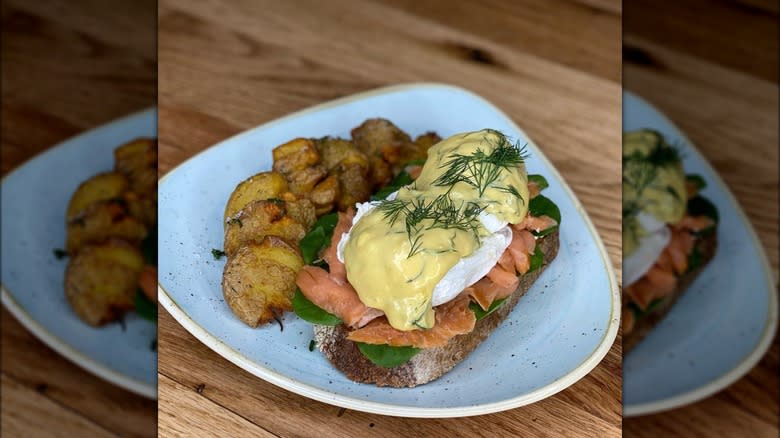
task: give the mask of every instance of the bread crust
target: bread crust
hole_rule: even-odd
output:
[[[717,246],[717,237],[715,231],[696,240],[695,245],[702,255],[702,262],[699,267],[683,275],[680,279],[674,292],[670,295],[649,314],[635,322],[634,326],[631,332],[623,335],[623,341],[622,345],[624,355],[630,351],[650,333],[654,327],[664,319],[675,303],[685,292],[695,279],[712,259],[715,254]]]
[[[343,325],[333,326],[314,325],[315,341],[320,350],[331,363],[351,380],[362,383],[372,383],[378,386],[405,387],[412,387],[433,381],[452,369],[477,347],[485,339],[490,335],[507,316],[525,293],[557,255],[559,247],[559,231],[556,231],[539,239],[538,244],[544,255],[544,263],[539,269],[521,276],[518,288],[501,306],[488,316],[476,322],[473,332],[455,337],[442,347],[424,349],[404,364],[393,368],[386,368],[373,364],[359,351],[357,344],[346,339],[349,330]]]

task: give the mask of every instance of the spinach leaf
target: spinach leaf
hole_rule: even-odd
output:
[[[659,298],[654,300],[650,303],[646,309],[642,310],[633,302],[629,303],[629,308],[632,312],[637,320],[641,319],[649,315],[655,310],[664,302],[665,298]]]
[[[335,227],[338,221],[338,213],[330,213],[319,218],[310,231],[301,240],[299,244],[303,260],[307,264],[312,264],[319,256],[321,250],[329,245]]]
[[[421,350],[419,348],[411,347],[395,347],[385,344],[380,345],[368,344],[357,342],[356,344],[363,355],[373,363],[384,368],[389,368],[401,365],[409,360]]]
[[[549,186],[549,185],[545,177],[541,175],[535,174],[532,174],[528,175],[528,181],[536,183],[539,187],[540,191],[543,190]]]
[[[145,319],[153,322],[157,322],[157,306],[150,300],[146,296],[141,290],[138,290],[135,297],[135,309],[138,314]]]
[[[381,189],[371,196],[370,201],[376,201],[383,200],[392,193],[404,186],[412,183],[414,180],[409,173],[403,170],[386,186]]]
[[[701,191],[703,189],[707,186],[707,184],[703,177],[697,174],[688,174],[690,175],[686,175],[686,180],[691,183],[696,187],[697,191]]]
[[[698,268],[703,262],[703,255],[699,249],[695,244],[693,250],[689,255],[688,260],[688,268],[686,272],[690,272]]]
[[[299,317],[311,323],[322,325],[334,326],[342,323],[342,320],[336,316],[322,309],[305,297],[298,287],[296,289],[292,301],[293,310]]]
[[[544,254],[540,249],[539,245],[536,245],[533,253],[530,258],[530,266],[528,272],[531,272],[541,267],[544,261]]]
[[[477,321],[478,321],[486,317],[495,311],[507,298],[503,298],[493,301],[487,310],[483,310],[477,303],[471,302],[468,307],[474,312]]]
[[[716,206],[707,199],[701,196],[696,196],[688,201],[687,209],[689,214],[693,216],[706,216],[712,219],[714,223],[712,226],[699,231],[698,234],[701,235],[708,234],[714,231],[719,221],[719,214]]]
[[[157,236],[157,226],[154,226],[141,244],[141,249],[147,264],[157,265],[157,251],[158,247]]]
[[[538,195],[529,202],[529,214],[537,217],[545,215],[553,219],[558,223],[554,226],[534,234],[537,236],[543,236],[549,234],[559,227],[561,220],[560,210],[554,202],[542,195]]]

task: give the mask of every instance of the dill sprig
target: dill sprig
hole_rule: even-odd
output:
[[[403,200],[399,199],[382,201],[377,208],[392,225],[402,219],[410,244],[410,250],[407,257],[410,258],[422,250],[422,236],[424,231],[432,229],[457,229],[472,232],[477,240],[479,240],[479,221],[478,216],[485,208],[473,202],[463,203],[458,206],[446,192],[432,199],[421,198],[410,200]]]
[[[480,197],[498,179],[502,171],[522,164],[527,157],[526,145],[512,144],[505,135],[497,131],[490,130],[496,140],[490,140],[486,134],[483,142],[498,142],[489,154],[480,148],[468,155],[460,154],[455,154],[440,166],[447,169],[432,184],[439,186],[452,186],[459,182],[463,182],[477,189]],[[513,194],[520,196],[515,189]]]

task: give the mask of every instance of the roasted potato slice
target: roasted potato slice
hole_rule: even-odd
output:
[[[229,258],[225,266],[222,281],[222,288],[225,301],[236,316],[247,325],[254,327],[267,322],[286,311],[292,310],[291,302],[296,285],[295,281],[298,271],[303,267],[303,260],[296,250],[279,238],[268,236],[260,243],[253,242],[241,247],[233,257]]]
[[[291,191],[296,194],[307,195],[314,190],[315,186],[327,176],[327,170],[320,164],[300,170],[296,171],[286,176],[287,177]]]
[[[340,194],[339,181],[337,175],[333,174],[323,180],[311,190],[309,197],[313,203],[316,209],[316,214],[321,215],[327,213],[332,209]]]
[[[110,200],[93,203],[80,215],[76,217],[67,224],[67,234],[66,249],[70,255],[76,254],[87,243],[95,243],[104,241],[112,237],[121,238],[130,242],[138,243],[147,235],[148,229],[140,220],[130,215],[126,204],[120,200]]]
[[[310,200],[303,199],[296,201],[268,200],[254,201],[246,206],[238,213],[228,220],[225,227],[224,250],[227,256],[231,257],[238,251],[240,247],[250,242],[260,242],[268,235],[277,236],[296,245],[304,236],[313,223],[314,207]]]
[[[278,172],[272,171],[257,174],[241,182],[232,193],[225,208],[224,219],[226,222],[248,204],[254,201],[277,198],[289,190],[289,186],[284,176]]]
[[[426,155],[419,158],[427,158],[427,150],[432,146],[440,142],[442,139],[436,132],[431,131],[417,137],[414,142],[420,149],[425,151]]]
[[[114,151],[115,163],[115,170],[124,174],[129,178],[131,190],[141,195],[152,197],[156,200],[157,177],[157,142],[155,139],[143,138],[139,138],[121,146]]]
[[[77,188],[69,202],[66,215],[66,220],[70,221],[82,213],[89,206],[97,202],[121,198],[123,194],[129,187],[129,180],[124,174],[116,172],[108,172],[95,175],[84,182]]]
[[[133,192],[124,192],[122,199],[126,204],[130,215],[138,219],[148,227],[153,227],[157,222],[157,201],[148,196],[141,196]]]
[[[345,211],[359,202],[365,202],[371,197],[371,185],[369,179],[369,167],[361,164],[363,163],[350,163],[345,160],[339,168],[338,173],[339,186],[340,190],[337,207],[339,211]]]
[[[99,326],[115,320],[122,316],[125,312],[134,308],[134,301],[138,288],[138,279],[144,267],[144,260],[140,250],[130,243],[115,238],[104,243],[87,245],[77,254],[70,259],[65,276],[65,291],[67,299],[77,315],[84,321],[93,326]]]
[[[287,176],[294,172],[303,170],[320,162],[320,154],[315,144],[314,140],[305,138],[296,138],[273,149],[272,153],[273,159],[273,170],[281,173]]]

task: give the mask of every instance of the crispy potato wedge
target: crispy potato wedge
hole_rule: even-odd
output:
[[[232,193],[225,208],[224,219],[226,222],[247,205],[253,201],[277,198],[289,190],[289,186],[284,176],[278,172],[272,171],[257,174],[241,182]]]
[[[82,213],[89,206],[97,202],[121,198],[123,193],[129,188],[129,180],[124,174],[117,172],[107,172],[95,175],[84,182],[77,188],[69,202],[66,215],[66,220],[70,221]]]
[[[281,239],[268,236],[260,243],[253,242],[241,247],[233,257],[229,258],[225,266],[222,281],[222,289],[225,300],[235,315],[242,321],[252,327],[264,324],[285,311],[293,310],[291,302],[296,285],[295,281],[297,273],[303,266],[303,260],[296,250]]]
[[[130,188],[135,192],[141,195],[152,197],[156,200],[157,177],[157,139],[139,138],[121,146],[114,151],[115,163],[115,170],[127,176],[130,181]]]
[[[77,315],[84,321],[93,326],[100,326],[119,318],[127,311],[134,308],[134,299],[138,289],[138,279],[144,267],[144,260],[140,250],[130,243],[115,238],[104,243],[87,245],[73,257],[69,261],[65,276],[65,291],[67,299]]]
[[[338,177],[336,174],[332,174],[323,180],[311,190],[309,197],[313,203],[316,209],[316,214],[321,215],[327,213],[332,209],[340,194],[340,190]]]
[[[296,138],[273,149],[272,153],[273,159],[273,170],[281,173],[287,176],[294,172],[303,170],[320,162],[320,154],[315,144],[314,140],[305,138]]]
[[[136,244],[144,239],[148,232],[148,228],[139,220],[130,215],[126,204],[120,200],[94,202],[80,215],[68,222],[67,227],[66,249],[69,254],[76,254],[85,244],[102,242],[110,238],[121,238],[129,242]]]
[[[122,198],[126,204],[130,215],[138,219],[148,227],[154,227],[157,222],[157,200],[147,196],[141,196],[134,192],[125,192]]]
[[[264,200],[254,201],[246,206],[238,213],[228,220],[225,226],[224,251],[228,257],[234,256],[241,246],[251,242],[260,242],[268,235],[277,236],[296,245],[312,225],[315,212],[314,206],[307,198],[295,201],[271,200]]]

